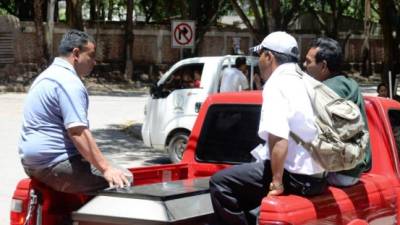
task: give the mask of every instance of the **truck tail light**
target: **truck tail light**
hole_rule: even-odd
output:
[[[18,199],[12,199],[11,206],[11,212],[21,213],[23,209],[23,201]]]
[[[11,225],[24,225],[25,221],[25,213],[23,213],[23,201],[18,199],[12,199],[11,206],[10,219]]]
[[[33,224],[35,219],[37,219],[36,210],[40,210],[40,204],[38,207],[38,197],[36,193],[32,188],[29,192],[29,199],[26,200],[14,198],[12,199],[11,206],[10,217],[11,225],[29,225]]]

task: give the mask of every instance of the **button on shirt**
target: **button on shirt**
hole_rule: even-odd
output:
[[[247,89],[249,88],[249,85],[246,77],[239,69],[231,67],[232,68],[226,68],[223,70],[223,74],[221,82],[220,92],[235,92]]]
[[[262,159],[269,159],[268,138],[269,133],[288,140],[288,153],[284,165],[285,169],[292,173],[310,175],[324,172],[323,168],[320,167],[318,163],[314,161],[308,151],[299,145],[290,137],[289,132],[291,131],[297,134],[306,142],[313,140],[317,134],[314,122],[314,115],[311,104],[302,79],[296,73],[296,68],[294,63],[287,63],[279,66],[272,74],[264,86],[263,93],[263,102],[258,135],[267,142],[264,147],[258,153]]]
[[[51,166],[74,155],[79,154],[72,141],[68,136],[67,129],[76,126],[89,126],[87,115],[89,101],[87,91],[79,77],[71,64],[61,58],[56,58],[49,68],[48,68],[37,77],[32,85],[26,98],[23,113],[23,123],[19,148],[19,152],[25,166],[29,168],[43,168]]]

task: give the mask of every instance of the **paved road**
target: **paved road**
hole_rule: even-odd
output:
[[[146,98],[146,94],[138,92],[132,92],[130,93],[114,93],[115,96],[91,96],[89,114],[90,125],[94,135],[97,140],[100,147],[107,157],[111,158],[126,167],[132,166],[168,163],[169,161],[166,155],[162,152],[144,147],[141,141],[121,131],[122,127],[128,124],[134,124],[139,127],[143,120],[143,110]],[[17,146],[21,124],[21,115],[25,94],[7,93],[0,93],[0,139],[1,143],[0,158],[0,163],[1,167],[0,174],[0,223],[5,225],[9,224],[9,214],[10,202],[13,191],[17,183],[21,178],[26,177],[20,164],[17,152]]]

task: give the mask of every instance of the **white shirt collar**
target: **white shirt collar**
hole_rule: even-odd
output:
[[[74,68],[68,61],[60,57],[56,57],[53,62],[52,65],[54,65],[62,67],[71,71],[71,72],[79,77]]]
[[[285,63],[280,65],[272,72],[271,77],[275,75],[276,74],[278,74],[285,70],[295,70],[296,68],[296,63]]]

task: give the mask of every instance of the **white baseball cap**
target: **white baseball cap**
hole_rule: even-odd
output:
[[[297,58],[295,59],[299,59],[299,51],[297,42],[295,38],[289,34],[285,32],[281,31],[279,31],[268,34],[260,44],[251,48],[250,50],[257,53],[263,48],[279,53],[291,56]]]

